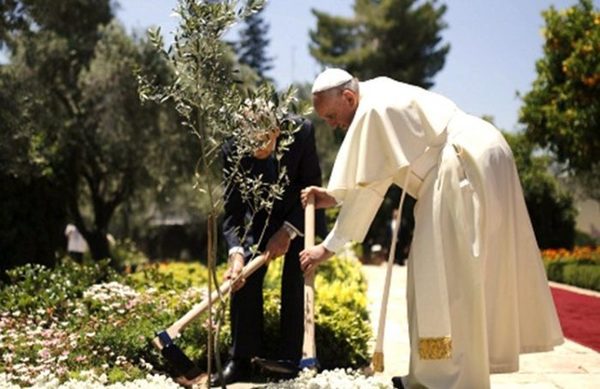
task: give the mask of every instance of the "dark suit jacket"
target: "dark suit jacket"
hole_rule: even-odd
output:
[[[272,183],[276,181],[280,170],[285,166],[289,180],[282,198],[275,201],[263,238],[259,246],[259,251],[263,250],[269,239],[286,221],[290,223],[299,231],[304,232],[304,212],[300,200],[300,190],[311,185],[322,186],[321,171],[316,151],[314,128],[311,122],[305,119],[294,118],[295,123],[302,124],[301,129],[294,134],[294,141],[284,153],[279,163],[273,155],[263,160],[247,157],[242,160],[242,165],[247,177],[258,177],[262,175],[263,182]],[[259,211],[250,222],[250,215],[248,204],[244,202],[237,187],[233,184],[225,194],[225,215],[223,225],[223,231],[228,248],[243,246],[247,253],[248,248],[257,243],[267,220],[267,212]],[[325,223],[323,211],[318,211],[316,225],[317,233],[320,237],[325,237]],[[224,163],[226,170],[229,164],[227,157],[234,147],[233,142],[229,141],[224,148]],[[240,239],[247,222],[251,223],[251,230],[243,243]]]

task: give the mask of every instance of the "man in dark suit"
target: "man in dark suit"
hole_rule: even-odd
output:
[[[300,118],[293,118],[291,124],[301,128],[293,134],[294,140],[284,151],[280,162],[274,155],[278,147],[279,129],[265,131],[267,137],[251,157],[245,157],[241,162],[245,177],[258,178],[267,183],[275,183],[281,170],[285,167],[288,181],[281,199],[275,201],[270,216],[263,210],[252,217],[250,228],[243,241],[241,235],[251,217],[251,208],[243,199],[238,187],[234,184],[229,186],[225,195],[225,214],[223,230],[229,251],[229,268],[224,278],[229,279],[237,277],[251,257],[249,248],[258,243],[259,252],[273,259],[285,254],[282,279],[280,322],[281,332],[280,358],[297,364],[301,357],[303,338],[303,275],[299,263],[299,253],[303,248],[304,211],[300,201],[300,192],[303,187],[321,184],[321,171],[316,151],[314,129],[310,121]],[[228,384],[250,378],[251,370],[251,358],[262,355],[263,339],[263,299],[262,288],[266,269],[264,265],[247,279],[236,285],[238,289],[232,296],[230,309],[232,338],[231,357],[223,369],[223,382]],[[235,147],[232,141],[224,147],[225,167],[224,172],[231,171],[229,158]],[[325,227],[323,213],[319,211],[317,218],[317,230],[322,237]],[[214,385],[221,385],[220,378],[216,375],[210,382]]]

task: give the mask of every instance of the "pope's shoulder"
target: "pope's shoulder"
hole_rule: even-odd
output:
[[[430,93],[428,91],[418,86],[394,80],[388,77],[383,76],[360,82],[359,90],[360,100],[358,114],[378,113],[383,113],[391,107],[400,108],[407,106],[424,94]]]

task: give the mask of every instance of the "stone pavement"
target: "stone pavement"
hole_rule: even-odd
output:
[[[558,388],[569,389],[585,389],[600,388],[600,353],[571,341],[566,340],[564,344],[549,352],[522,355],[520,359],[520,372],[508,374],[493,374],[491,379],[492,389],[524,388],[529,389],[554,389]],[[394,265],[390,295],[387,315],[384,348],[384,359],[385,369],[383,373],[378,373],[375,375],[385,381],[396,375],[404,375],[408,373],[409,356],[408,325],[406,315],[406,267]],[[368,281],[368,294],[370,313],[374,334],[376,334],[379,315],[379,306],[385,278],[386,265],[363,265],[363,271]],[[373,338],[371,347],[375,347]]]

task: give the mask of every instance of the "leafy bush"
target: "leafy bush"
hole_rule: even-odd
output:
[[[317,356],[322,368],[329,369],[337,367],[360,367],[365,365],[369,360],[368,343],[372,333],[368,317],[366,292],[367,288],[366,282],[360,268],[359,262],[338,257],[334,257],[318,267],[315,282],[315,332],[317,348]],[[279,330],[278,326],[280,297],[279,290],[282,261],[271,262],[265,281],[268,295],[266,295],[265,326],[269,332],[277,335],[267,339],[267,352],[276,350]]]
[[[510,146],[513,153],[521,182],[525,201],[538,245],[541,249],[564,247],[572,248],[575,240],[575,221],[577,212],[574,205],[573,195],[569,191],[562,187],[556,177],[549,173],[550,169],[550,159],[535,152],[535,145],[529,141],[525,135],[504,132],[503,134]]]
[[[52,372],[62,381],[88,376],[90,371],[98,375],[105,375],[109,383],[132,380],[145,377],[148,372],[172,373],[171,368],[150,343],[157,331],[168,327],[207,294],[202,286],[207,272],[203,265],[188,263],[159,264],[125,277],[114,274],[106,262],[90,265],[79,265],[67,259],[53,270],[36,265],[29,265],[10,271],[12,285],[4,285],[0,291],[0,374],[21,385],[30,385],[43,372]],[[316,330],[318,357],[323,367],[359,367],[367,361],[367,342],[371,334],[366,307],[366,285],[358,263],[336,258],[319,267],[316,282]],[[271,263],[265,284],[265,329],[274,335],[267,338],[267,356],[275,356],[279,327],[279,320],[281,259]],[[184,331],[176,344],[202,368],[206,368],[206,349],[207,329],[204,317],[199,319]],[[227,303],[215,306],[215,310],[220,309],[222,318],[218,338],[219,351],[223,358],[231,342]],[[218,271],[220,277],[225,268],[223,264]]]
[[[557,250],[543,250],[542,255],[547,274],[549,280],[592,290],[600,291],[600,247],[593,248],[589,247],[579,247],[572,251],[563,249]]]
[[[91,265],[80,265],[68,258],[63,258],[54,269],[38,264],[29,264],[10,270],[6,272],[9,279],[8,285],[0,289],[0,311],[19,311],[27,314],[32,313],[41,308],[46,309],[59,310],[65,308],[69,300],[81,297],[85,289],[94,284],[103,281],[117,279],[117,274],[109,268],[107,260],[98,262]]]
[[[563,270],[564,277],[563,279],[565,283],[583,288],[600,291],[600,267],[598,263],[594,264],[578,263],[576,264],[568,265]]]
[[[111,255],[116,266],[115,267],[119,269],[123,269],[127,272],[135,271],[137,267],[148,263],[149,261],[146,255],[142,251],[138,249],[134,242],[131,239],[117,240],[111,250]]]

